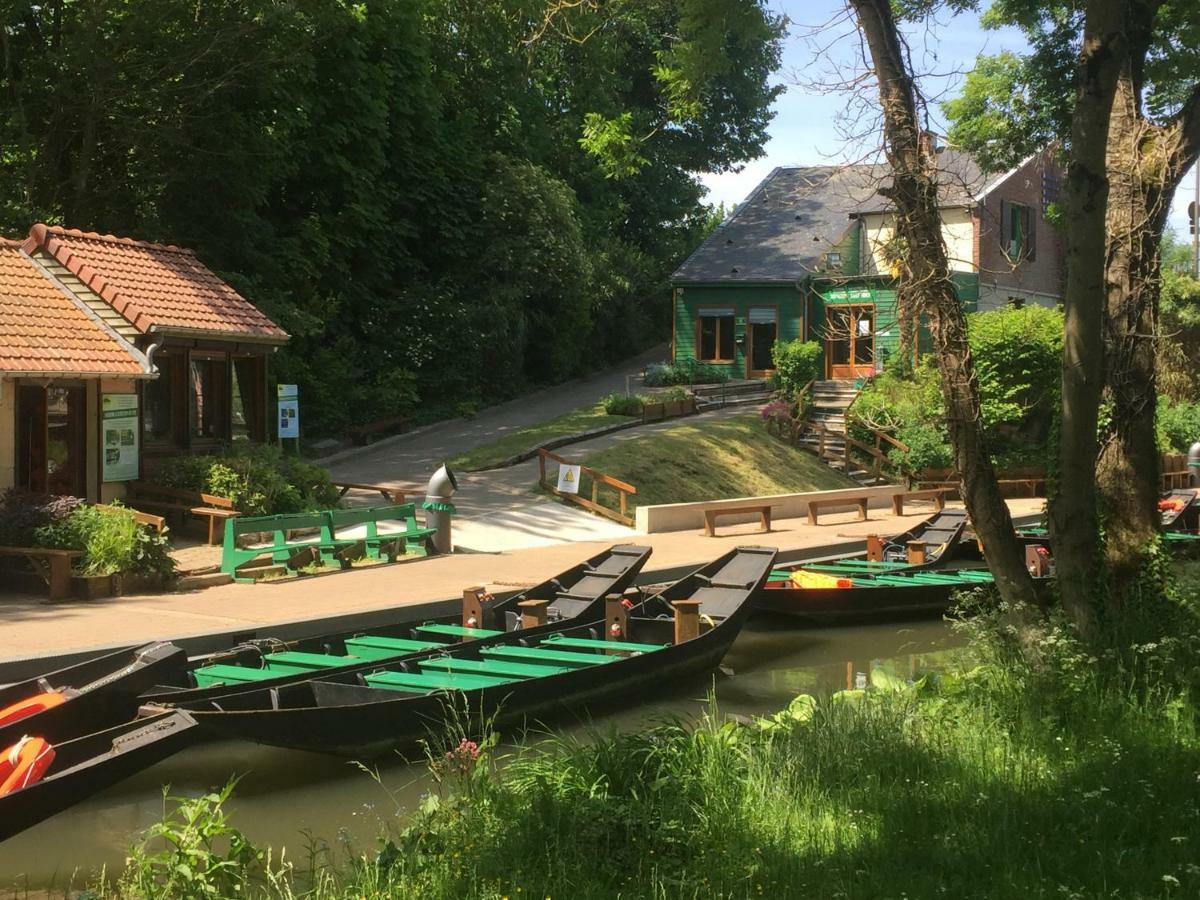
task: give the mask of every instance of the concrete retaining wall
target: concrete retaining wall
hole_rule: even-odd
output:
[[[904,492],[903,487],[894,485],[881,486],[732,499],[716,501],[641,506],[636,509],[635,530],[646,534],[699,529],[704,526],[703,509],[735,506],[771,504],[773,519],[805,517],[807,513],[809,501],[868,495],[870,508],[890,508],[893,495]],[[731,515],[720,519],[718,525],[757,521],[757,514],[744,515]],[[821,512],[854,511],[854,504],[843,507],[831,507]]]

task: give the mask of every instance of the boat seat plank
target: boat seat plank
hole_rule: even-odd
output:
[[[291,668],[313,669],[330,668],[347,665],[355,661],[355,657],[296,651],[287,651],[267,654],[263,657],[267,668],[276,668],[280,666]]]
[[[344,640],[345,649],[351,654],[365,658],[375,658],[382,654],[392,656],[425,651],[448,646],[441,642],[370,635],[360,635]]]
[[[741,589],[736,589],[724,587],[709,587],[699,589],[692,594],[690,599],[700,601],[700,613],[715,619],[723,619],[733,614],[745,601],[745,591]]]
[[[386,671],[367,674],[363,680],[371,687],[428,690],[467,690],[497,686],[509,683],[514,679],[462,673],[440,673],[422,672],[418,673]]]
[[[419,664],[422,670],[431,669],[447,671],[520,678],[540,677],[572,671],[570,668],[545,664],[512,661],[500,659],[462,659],[454,657],[440,656],[422,660]]]
[[[493,647],[485,647],[480,650],[480,655],[489,658],[505,658],[538,662],[551,663],[571,668],[581,668],[614,661],[619,657],[593,653],[584,653],[572,651],[547,649],[545,645],[537,647],[528,647],[516,645],[504,645]]]
[[[269,671],[265,669],[242,666],[218,664],[197,668],[193,673],[198,687],[208,687],[229,684],[250,683],[278,677],[278,673]]]
[[[607,640],[551,636],[541,643],[540,647],[562,647],[647,652],[660,649],[667,645]]]
[[[460,637],[479,638],[491,637],[500,635],[505,632],[485,629],[473,628],[466,626],[448,624],[429,623],[417,626],[412,630],[426,634],[431,634]]]

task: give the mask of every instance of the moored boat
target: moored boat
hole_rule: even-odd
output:
[[[174,711],[125,723],[108,729],[55,744],[38,737],[23,738],[11,746],[0,747],[0,771],[9,772],[9,778],[0,778],[0,783],[11,788],[6,792],[0,786],[0,840],[4,840],[141,771],[184,748],[194,737],[195,722],[186,712]]]
[[[903,533],[886,539],[868,538],[865,552],[833,560],[804,565],[806,570],[834,575],[863,575],[932,569],[958,557],[963,551],[963,535],[969,521],[965,509],[942,509]]]
[[[370,663],[394,662],[414,654],[447,649],[467,641],[489,642],[528,627],[522,605],[532,601],[545,601],[546,623],[593,620],[603,615],[605,598],[629,589],[651,555],[651,548],[638,545],[615,545],[528,589],[501,601],[479,588],[465,590],[462,614],[429,620],[404,620],[370,629],[329,634],[289,643],[272,640],[254,641],[224,652],[190,660],[187,671],[175,683],[165,682],[143,694],[143,701],[186,704],[261,687],[276,687],[316,677],[331,677]]]
[[[160,681],[181,677],[187,659],[184,651],[171,643],[156,642],[136,648],[109,653],[20,682],[0,688],[0,748],[11,746],[25,734],[35,734],[50,742],[62,742],[132,719],[136,713],[139,694]]]
[[[458,691],[473,722],[495,715],[497,723],[547,715],[620,696],[642,696],[649,690],[709,672],[718,665],[749,615],[752,600],[765,584],[776,554],[774,548],[739,547],[631,608],[616,600],[609,603],[603,620],[508,634],[489,643],[470,643],[428,652],[399,661],[278,687],[254,690],[186,706],[201,725],[223,735],[275,745],[363,758],[415,743],[442,723],[451,695]]]

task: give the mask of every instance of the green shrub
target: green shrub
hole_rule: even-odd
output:
[[[0,545],[11,546],[30,546],[36,544],[36,532],[41,528],[58,522],[67,517],[83,501],[77,497],[37,494],[8,488],[0,497]]]
[[[822,352],[821,344],[814,341],[793,340],[789,342],[776,342],[772,349],[772,356],[776,369],[776,375],[781,390],[790,398],[794,398],[805,385],[817,378],[819,373],[818,362]]]
[[[82,551],[84,555],[74,567],[82,575],[134,574],[170,576],[174,571],[174,562],[169,554],[170,546],[167,537],[139,524],[131,511],[118,507],[103,507],[78,505],[65,517],[37,529],[35,537],[37,545],[51,548]]]
[[[660,364],[653,364],[647,367],[644,377],[644,384],[649,387],[702,384],[721,384],[731,380],[727,368],[707,364],[691,360],[685,360],[676,363]]]
[[[602,398],[601,403],[606,413],[610,415],[640,416],[646,399],[639,395],[629,395],[618,393],[612,393]]]
[[[968,318],[969,339],[980,389],[983,421],[990,430],[1007,423],[1029,433],[1030,440],[1046,440],[1054,411],[1059,405],[1063,338],[1063,316],[1058,310],[1037,306],[1027,306],[972,314]]]
[[[924,424],[914,424],[901,427],[894,437],[911,448],[907,454],[893,447],[888,456],[897,464],[902,463],[912,470],[950,468],[954,465],[953,454],[946,433],[940,425]]]
[[[154,481],[165,486],[209,493],[230,498],[238,511],[248,515],[268,515],[330,508],[336,504],[338,496],[326,470],[284,453],[276,446],[260,444],[238,444],[221,456],[182,456],[163,462],[154,474]]]
[[[1192,444],[1200,439],[1200,402],[1190,402],[1184,401],[1173,403],[1166,397],[1160,396],[1158,400],[1157,413],[1157,428],[1159,448],[1163,452],[1186,453]]]

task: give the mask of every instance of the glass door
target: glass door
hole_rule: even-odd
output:
[[[828,378],[838,380],[850,380],[871,375],[875,373],[874,322],[874,306],[832,306],[827,308],[825,334],[826,368]]]
[[[774,372],[775,368],[772,351],[778,335],[778,310],[774,307],[751,307],[748,312],[748,331],[749,343],[746,366],[748,378],[763,378]]]
[[[85,497],[87,488],[86,469],[86,393],[82,386],[56,386],[46,387],[22,385],[18,393],[17,426],[17,486],[33,492]]]

